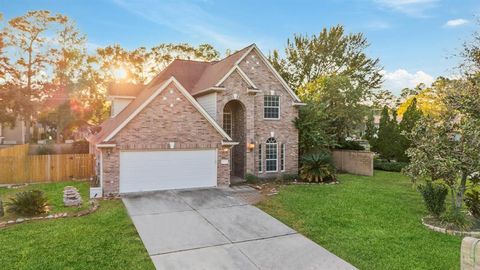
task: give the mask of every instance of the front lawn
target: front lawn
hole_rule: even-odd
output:
[[[155,269],[121,201],[116,199],[111,201],[101,201],[99,209],[95,212],[83,217],[38,221],[14,226],[0,230],[0,269]]]
[[[16,193],[28,190],[38,189],[44,192],[44,194],[48,199],[49,214],[53,214],[63,212],[74,212],[83,210],[88,208],[89,194],[89,183],[84,181],[85,182],[73,181],[68,182],[48,183],[35,184],[31,184],[24,187],[14,189],[12,188],[0,188],[0,197],[3,201],[5,206],[5,202],[8,202],[10,198],[14,196]],[[84,203],[79,207],[65,207],[63,203],[63,190],[65,186],[73,186],[78,189]],[[0,222],[2,221],[14,219],[18,217],[15,214],[7,212],[5,207],[5,216],[0,218]]]
[[[446,235],[428,230],[421,223],[421,219],[426,213],[421,197],[407,178],[399,173],[376,171],[374,177],[365,177],[349,175],[340,175],[340,185],[293,185],[282,188],[279,194],[257,205],[262,209],[360,269],[458,269],[460,264],[460,251],[461,237]]]

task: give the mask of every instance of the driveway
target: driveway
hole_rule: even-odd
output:
[[[229,189],[213,189],[206,189],[166,191],[131,194],[124,196],[123,201],[143,242],[157,269],[190,269],[197,270],[236,269],[248,270],[252,269],[273,269],[277,270],[286,269],[355,269],[354,267],[259,209],[247,204],[241,200],[234,197]]]

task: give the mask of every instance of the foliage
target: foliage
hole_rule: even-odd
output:
[[[365,52],[369,45],[366,39],[362,33],[346,34],[343,26],[337,25],[329,29],[325,28],[317,35],[307,36],[299,34],[294,35],[293,39],[287,41],[287,45],[285,49],[285,58],[281,59],[279,54],[276,50],[269,57],[272,64],[293,89],[303,87],[321,77],[333,75],[344,76],[350,78],[353,84],[367,89],[379,87],[382,81],[381,68],[379,64],[379,59],[373,59],[368,57]]]
[[[480,147],[480,120],[475,113],[480,103],[470,102],[476,98],[469,99],[465,98],[465,93],[480,94],[480,88],[475,84],[457,82],[444,87],[439,92],[443,105],[447,109],[445,113],[438,117],[424,116],[407,137],[412,141],[412,146],[407,152],[412,163],[407,167],[406,172],[414,182],[418,179],[425,178],[433,180],[441,179],[445,181],[449,187],[452,195],[452,212],[459,212],[450,216],[459,217],[463,204],[463,197],[468,183],[476,185],[480,179],[478,173],[480,166],[480,156],[477,151]],[[463,85],[464,89],[457,86]]]
[[[377,136],[377,128],[375,127],[374,118],[374,114],[372,113],[371,112],[368,116],[366,123],[366,127],[364,137],[369,143],[371,146],[374,145],[375,145]]]
[[[430,181],[426,181],[426,183],[418,186],[418,190],[419,190],[423,198],[426,208],[430,214],[437,218],[446,211],[445,204],[446,197],[448,194],[448,188],[444,184],[440,184]]]
[[[379,270],[390,269],[458,269],[460,262],[460,246],[462,237],[432,232],[418,221],[426,215],[420,194],[416,189],[412,189],[410,179],[399,173],[375,171],[374,176],[359,176],[347,174],[338,175],[341,185],[318,185],[313,186],[293,185],[282,187],[277,195],[269,197],[257,206],[268,213],[359,269]],[[378,256],[378,254],[397,254],[394,256]]]
[[[374,169],[379,170],[385,171],[400,172],[409,164],[405,162],[393,162],[385,160],[379,159],[374,159]]]
[[[465,215],[463,211],[460,211],[456,209],[448,209],[448,211],[443,215],[440,218],[442,222],[444,227],[451,228],[458,230],[468,230],[472,225],[472,221]]]
[[[317,105],[317,109],[322,110],[321,116],[321,120],[324,124],[325,132],[330,136],[334,137],[337,143],[341,142],[353,132],[359,125],[363,124],[366,113],[366,107],[362,104],[369,92],[368,89],[354,84],[351,79],[345,76],[330,76],[326,77],[319,77],[313,81],[298,89],[298,95],[303,100]]]
[[[389,108],[386,105],[382,110],[377,137],[372,143],[372,150],[378,152],[382,158],[387,159],[388,161],[396,159],[398,155],[399,147],[399,137],[400,137],[396,114],[395,110],[392,112],[392,116],[390,116]]]
[[[422,116],[422,112],[417,109],[416,103],[416,98],[414,98],[404,114],[402,119],[399,125],[399,129],[401,134],[399,136],[399,149],[397,153],[396,159],[399,161],[408,162],[409,160],[406,151],[411,147],[411,141],[407,138],[405,134],[409,134],[415,126]]]
[[[0,218],[4,216],[4,212],[3,201],[4,200],[0,199]]]
[[[345,141],[339,144],[335,147],[336,149],[351,150],[360,150],[362,151],[366,149],[356,141]]]
[[[475,189],[470,189],[472,190],[468,190],[465,194],[465,198],[464,200],[467,207],[472,216],[478,219],[480,219],[480,193],[479,191]]]
[[[245,175],[245,179],[247,183],[254,184],[258,182],[259,181],[258,177],[252,174],[248,173]]]
[[[48,212],[47,205],[47,199],[42,191],[38,190],[28,190],[30,191],[25,191],[17,193],[14,198],[11,198],[9,202],[6,203],[7,207],[7,211],[20,215],[25,216],[31,216]]]
[[[301,157],[302,165],[300,172],[300,176],[304,179],[310,182],[321,182],[331,180],[336,180],[335,175],[336,171],[333,165],[331,154],[325,151],[319,152],[305,155]]]
[[[53,148],[49,146],[41,146],[37,148],[36,154],[39,155],[51,155],[55,154],[55,152]]]
[[[299,116],[295,120],[295,125],[299,132],[299,151],[301,155],[330,148],[333,144],[333,140],[330,136],[325,133],[325,125],[323,121],[324,117],[323,112],[325,111],[320,108],[320,105],[313,103],[307,103],[307,106],[302,106],[299,110]]]

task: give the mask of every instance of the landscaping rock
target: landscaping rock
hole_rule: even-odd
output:
[[[82,204],[82,200],[81,196],[78,191],[78,189],[72,186],[66,186],[64,189],[64,193],[63,197],[64,201],[64,205],[68,207],[73,206],[79,206]]]

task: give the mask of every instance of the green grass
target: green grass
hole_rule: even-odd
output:
[[[0,231],[0,269],[155,269],[121,201],[116,199],[111,201],[101,201],[100,207],[95,213],[82,217],[33,222],[17,225]]]
[[[321,185],[287,186],[281,189],[278,195],[260,203],[259,207],[360,269],[459,269],[461,237],[446,235],[428,230],[421,223],[421,218],[427,214],[420,196],[407,178],[399,173],[376,171],[374,177],[365,177],[349,175],[340,175],[340,185]]]
[[[49,214],[53,214],[61,212],[74,212],[82,210],[88,208],[89,192],[89,182],[68,181],[70,182],[47,183],[37,184],[32,184],[21,188],[15,189],[0,188],[0,197],[4,203],[9,201],[9,198],[13,197],[16,193],[28,190],[37,189],[43,191],[48,200]],[[65,207],[63,204],[63,190],[65,186],[75,186],[79,191],[81,195],[83,200],[83,204],[79,207]],[[12,213],[5,212],[5,216],[0,219],[0,221],[3,221],[17,218],[17,216]]]

